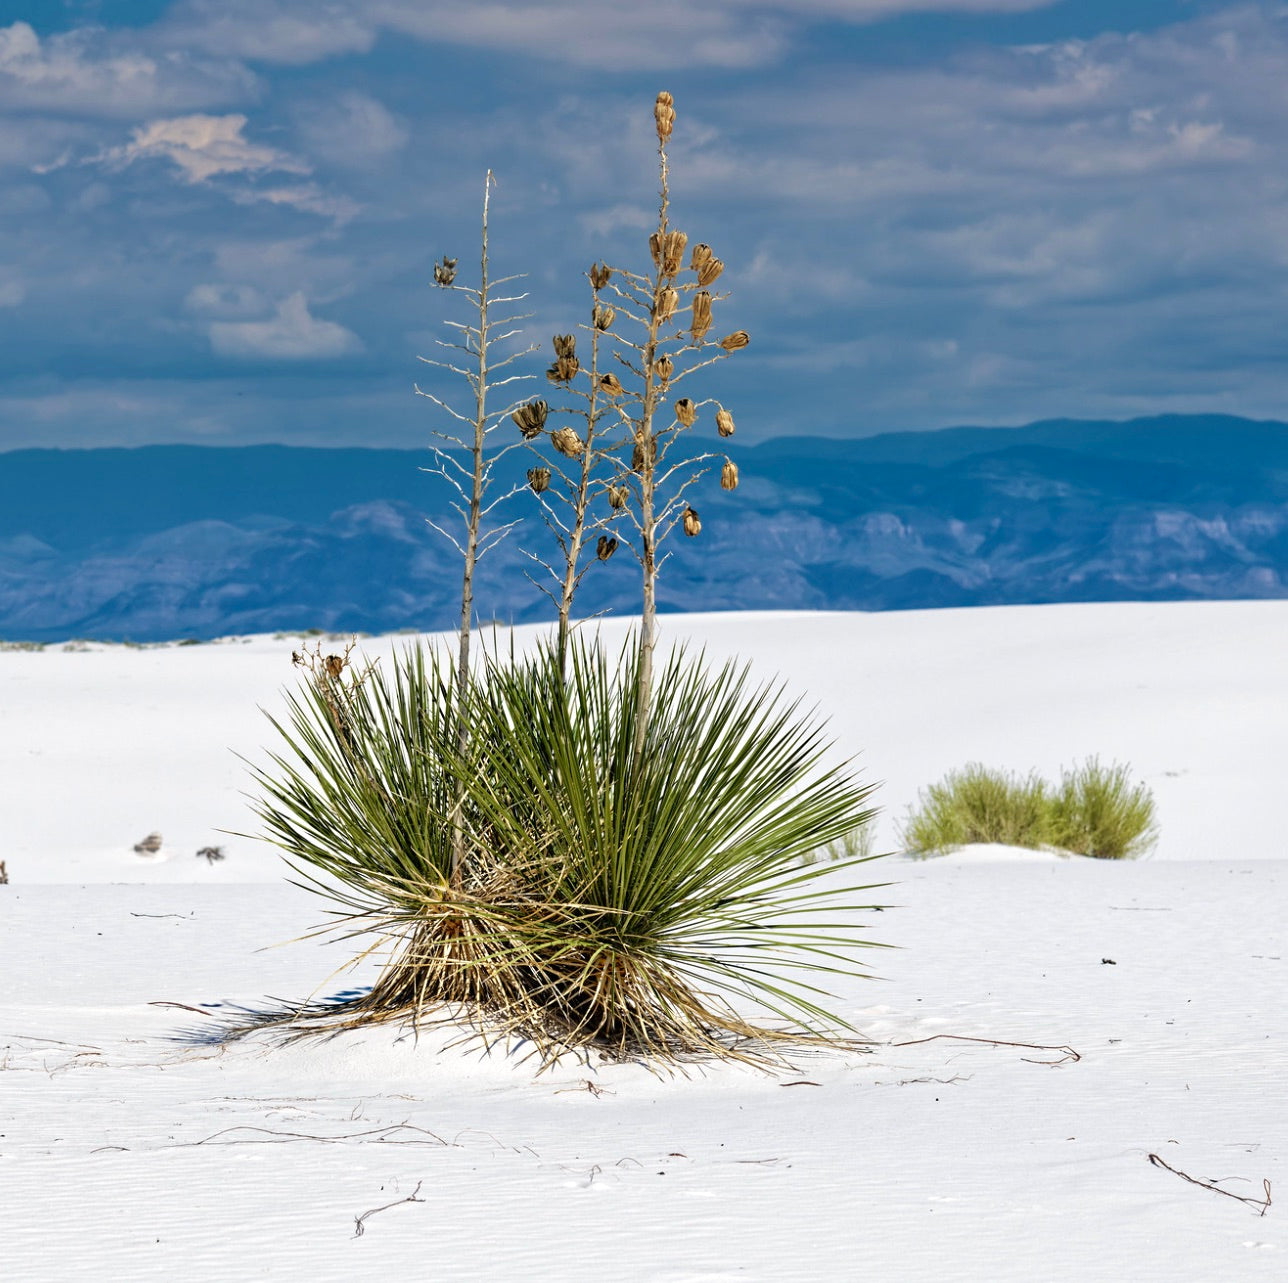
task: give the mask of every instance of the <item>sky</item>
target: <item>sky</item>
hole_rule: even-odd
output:
[[[552,336],[588,319],[587,269],[597,260],[643,269],[658,201],[653,96],[671,90],[678,115],[671,151],[672,222],[726,261],[717,327],[748,330],[752,345],[714,370],[704,390],[732,408],[742,440],[1153,414],[1215,412],[1288,419],[1288,3],[1162,0],[511,0],[0,0],[0,449],[166,443],[422,446],[442,420],[412,384],[451,398],[460,390],[424,362],[461,302],[430,283],[439,254],[460,258],[463,283],[476,280],[484,173],[495,171],[490,213],[493,273],[524,273],[525,340],[543,348],[519,367],[542,375]]]

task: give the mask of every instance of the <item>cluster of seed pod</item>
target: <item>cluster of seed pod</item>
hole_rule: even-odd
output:
[[[458,260],[444,256],[441,260],[435,263],[434,270],[434,280],[437,285],[445,287],[450,286],[454,283]]]
[[[547,371],[547,377],[550,382],[558,384],[569,384],[580,369],[579,361],[575,353],[575,335],[554,335],[553,342],[556,359]]]
[[[551,434],[551,443],[557,451],[569,458],[579,458],[585,449],[585,442],[581,439],[573,428],[566,426],[554,430]]]
[[[540,435],[544,429],[548,413],[547,403],[543,400],[535,400],[512,412],[511,419],[519,428],[525,440],[531,440]]]
[[[707,288],[721,275],[724,269],[724,262],[715,256],[710,246],[704,243],[699,243],[693,247],[690,260],[690,267],[697,275],[697,280],[700,287]]]
[[[673,97],[668,91],[661,91],[657,96],[654,110],[657,133],[659,143],[664,145],[669,139],[673,130],[676,117],[673,102]]]
[[[601,332],[605,332],[611,327],[616,316],[615,309],[596,302],[593,312],[593,322],[595,329]]]
[[[700,342],[710,329],[713,322],[712,311],[712,299],[709,291],[702,289],[694,294],[692,302],[692,311],[691,332],[695,343]]]

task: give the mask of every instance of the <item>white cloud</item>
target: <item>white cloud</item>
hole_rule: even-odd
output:
[[[199,283],[190,289],[184,301],[185,310],[204,316],[223,320],[248,318],[262,315],[268,304],[259,290],[250,285],[226,283]]]
[[[300,66],[343,54],[369,52],[375,40],[378,28],[365,16],[366,3],[337,0],[309,0],[305,3],[293,3],[289,0],[184,0],[172,8],[158,28],[158,36],[169,42],[200,49],[208,53],[248,60]]]
[[[347,223],[360,211],[361,205],[347,197],[327,194],[315,184],[308,183],[264,188],[248,188],[232,191],[231,196],[236,203],[244,205],[264,203],[295,208],[301,211],[332,218],[339,224]]]
[[[265,359],[310,360],[341,356],[361,350],[362,345],[357,335],[338,323],[317,319],[311,315],[304,292],[298,291],[279,303],[275,317],[260,321],[216,321],[211,323],[209,332],[213,351],[222,356]]]
[[[301,161],[276,149],[246,140],[242,135],[248,119],[243,115],[216,116],[197,114],[152,121],[134,129],[131,143],[105,151],[98,159],[122,165],[149,158],[166,158],[176,165],[189,183],[201,182],[219,174],[273,171],[308,173],[310,168]]]
[[[406,125],[392,114],[376,99],[360,92],[348,91],[333,99],[310,101],[297,108],[297,129],[309,154],[343,166],[364,169],[377,166],[406,145],[409,135]]]
[[[256,93],[257,81],[248,68],[227,60],[196,60],[184,50],[147,51],[137,37],[86,27],[42,39],[27,22],[16,22],[0,29],[0,105],[35,108],[60,115],[129,116],[160,109],[195,106],[240,99]]]

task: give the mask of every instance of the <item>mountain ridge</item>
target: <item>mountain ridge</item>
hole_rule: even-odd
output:
[[[730,496],[706,479],[692,494],[704,527],[697,540],[677,539],[659,586],[661,609],[885,609],[1062,601],[1288,596],[1288,423],[1223,416],[1161,416],[1124,422],[1051,420],[1016,428],[955,428],[857,439],[782,437],[744,448],[730,441],[744,483]],[[39,641],[75,636],[143,640],[308,627],[362,631],[451,627],[459,598],[459,567],[451,548],[424,521],[449,517],[447,486],[424,471],[430,452],[356,447],[158,445],[77,450],[29,449],[0,453],[0,638]],[[480,614],[522,623],[551,616],[550,606],[524,577],[534,566],[513,536],[481,563],[477,594]],[[624,549],[608,566],[595,566],[585,580],[582,611],[637,611],[635,576],[622,564]],[[505,462],[503,482],[521,483],[528,456],[517,450]],[[539,553],[545,536],[534,519],[521,535]]]

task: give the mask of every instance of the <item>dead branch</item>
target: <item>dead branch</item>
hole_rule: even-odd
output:
[[[1239,1195],[1223,1189],[1216,1184],[1199,1180],[1171,1166],[1157,1154],[1149,1153],[1148,1160],[1152,1165],[1166,1169],[1186,1181],[1190,1183],[1236,1200],[1258,1209],[1258,1215],[1264,1217],[1271,1204],[1271,1185],[1269,1179],[1262,1179],[1264,1198],[1258,1198]]]
[[[1081,1055],[1069,1046],[1061,1045],[1057,1046],[1032,1044],[959,1035],[941,1034],[920,1039],[888,1044],[893,1047],[902,1047],[926,1043],[940,1039],[962,1041],[987,1045],[1062,1052],[1065,1054],[1060,1059],[1051,1061],[1041,1061],[1030,1058],[1020,1058],[1026,1062],[1054,1066],[1071,1060],[1075,1062],[1080,1061]]]
[[[419,1182],[411,1195],[383,1206],[368,1211],[355,1218],[355,1225],[354,1238],[360,1237],[365,1231],[364,1223],[369,1217],[385,1210],[407,1203],[423,1203],[427,1200],[417,1197],[423,1182]]]

